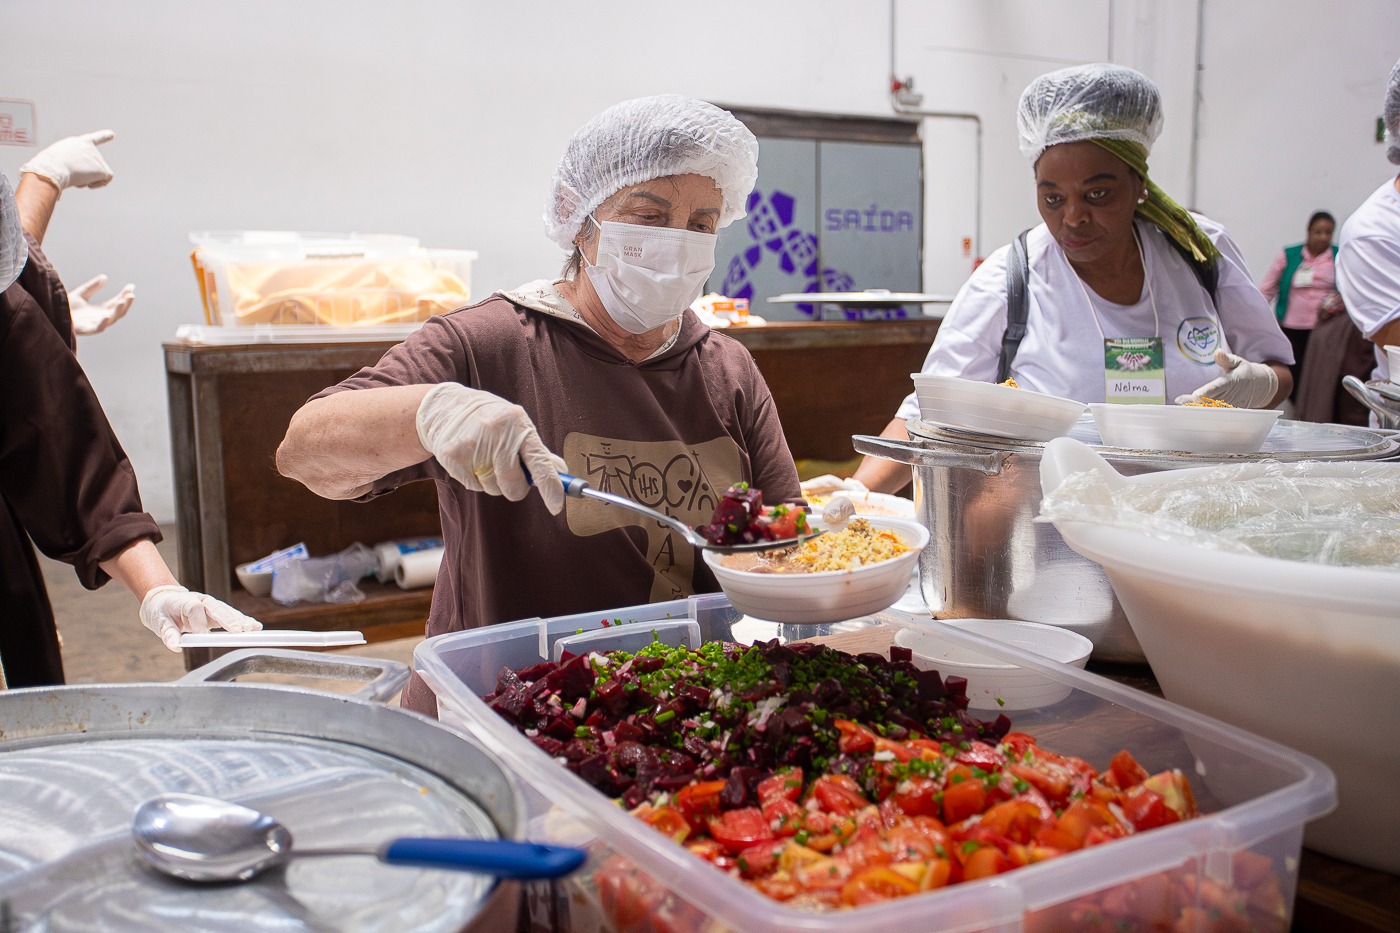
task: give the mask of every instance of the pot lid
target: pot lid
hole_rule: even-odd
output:
[[[1104,445],[1091,414],[1084,414],[1067,435],[1090,445],[1111,461],[1155,463],[1161,465],[1198,466],[1218,463],[1263,460],[1293,461],[1300,460],[1354,460],[1387,459],[1400,451],[1400,442],[1387,433],[1355,426],[1283,420],[1277,422],[1258,452],[1249,454],[1200,454],[1182,451],[1124,449]],[[910,419],[906,426],[913,441],[927,440],[979,450],[1009,451],[1038,457],[1044,443],[1014,440],[981,434]]]
[[[403,836],[497,837],[502,802],[500,798],[500,766],[463,737],[406,713],[346,698],[281,687],[217,685],[33,688],[0,694],[0,722],[24,724],[0,735],[0,904],[24,931],[147,929],[252,930],[461,930],[495,887],[493,878],[476,874],[389,866],[367,856],[297,860],[243,884],[193,885],[160,875],[138,858],[131,835],[132,813],[143,800],[173,790],[223,798],[268,812],[289,827],[296,847],[329,847],[380,842]]]

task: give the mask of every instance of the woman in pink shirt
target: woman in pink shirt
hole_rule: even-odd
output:
[[[1276,313],[1285,334],[1292,344],[1295,362],[1290,368],[1294,376],[1294,389],[1289,399],[1296,401],[1297,388],[1309,338],[1319,318],[1319,312],[1324,302],[1335,290],[1334,257],[1337,251],[1332,242],[1336,219],[1329,213],[1320,211],[1313,214],[1308,221],[1306,242],[1284,248],[1276,257],[1259,287],[1265,297],[1275,303]]]

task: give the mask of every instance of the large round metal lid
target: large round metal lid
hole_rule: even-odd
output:
[[[37,688],[0,694],[0,875],[0,902],[22,930],[462,930],[494,888],[495,879],[470,873],[389,866],[365,856],[297,860],[242,884],[196,885],[159,875],[138,857],[130,834],[136,805],[160,793],[175,791],[217,796],[265,811],[285,823],[293,835],[293,849],[383,842],[403,835],[490,838],[516,834],[520,801],[499,765],[476,745],[449,730],[397,710],[317,692],[229,684]]]
[[[1091,415],[1085,414],[1077,422],[1067,435],[1092,446],[1107,459],[1114,462],[1138,462],[1162,465],[1199,466],[1219,463],[1265,460],[1291,461],[1308,460],[1359,460],[1388,459],[1400,452],[1400,442],[1388,434],[1362,427],[1286,420],[1278,420],[1257,454],[1199,454],[1181,451],[1125,449],[1104,445]],[[1007,451],[1038,457],[1045,443],[1009,439],[960,430],[912,419],[906,423],[912,440],[926,440],[983,451]]]

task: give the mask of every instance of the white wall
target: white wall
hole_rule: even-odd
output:
[[[104,149],[118,177],[103,191],[69,191],[61,202],[45,247],[72,284],[100,271],[138,285],[137,305],[116,329],[80,342],[80,354],[140,475],[147,506],[162,521],[174,517],[161,343],[200,314],[186,235],[194,229],[263,228],[406,233],[429,245],[479,250],[473,285],[477,295],[557,272],[560,254],[542,235],[541,214],[552,169],[568,135],[587,118],[618,99],[673,91],[733,105],[891,116],[887,90],[892,54],[899,72],[914,75],[926,107],[976,113],[982,117],[982,240],[972,251],[983,255],[1035,220],[1028,170],[1015,147],[1014,106],[1022,86],[1038,73],[1072,62],[1108,58],[1141,68],[1163,85],[1168,127],[1151,163],[1155,179],[1185,200],[1190,166],[1197,5],[1181,0],[896,0],[897,36],[890,41],[891,5],[865,0],[725,0],[683,5],[630,0],[585,4],[432,0],[394,4],[364,0],[213,0],[199,4],[166,0],[4,0],[0,97],[34,100],[40,142],[110,125],[120,135]],[[1325,6],[1303,0],[1206,0],[1199,206],[1230,224],[1258,272],[1278,246],[1298,239],[1307,214],[1321,205],[1343,217],[1387,171],[1382,148],[1369,141],[1387,70],[1400,50],[1400,5],[1391,0],[1353,0]],[[959,244],[974,229],[977,197],[974,123],[928,119],[926,290],[952,291],[971,267]],[[0,168],[10,175],[32,150],[0,146]]]

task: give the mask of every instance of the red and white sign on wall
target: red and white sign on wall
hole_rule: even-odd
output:
[[[35,145],[34,105],[32,101],[0,98],[0,145],[31,146]]]

